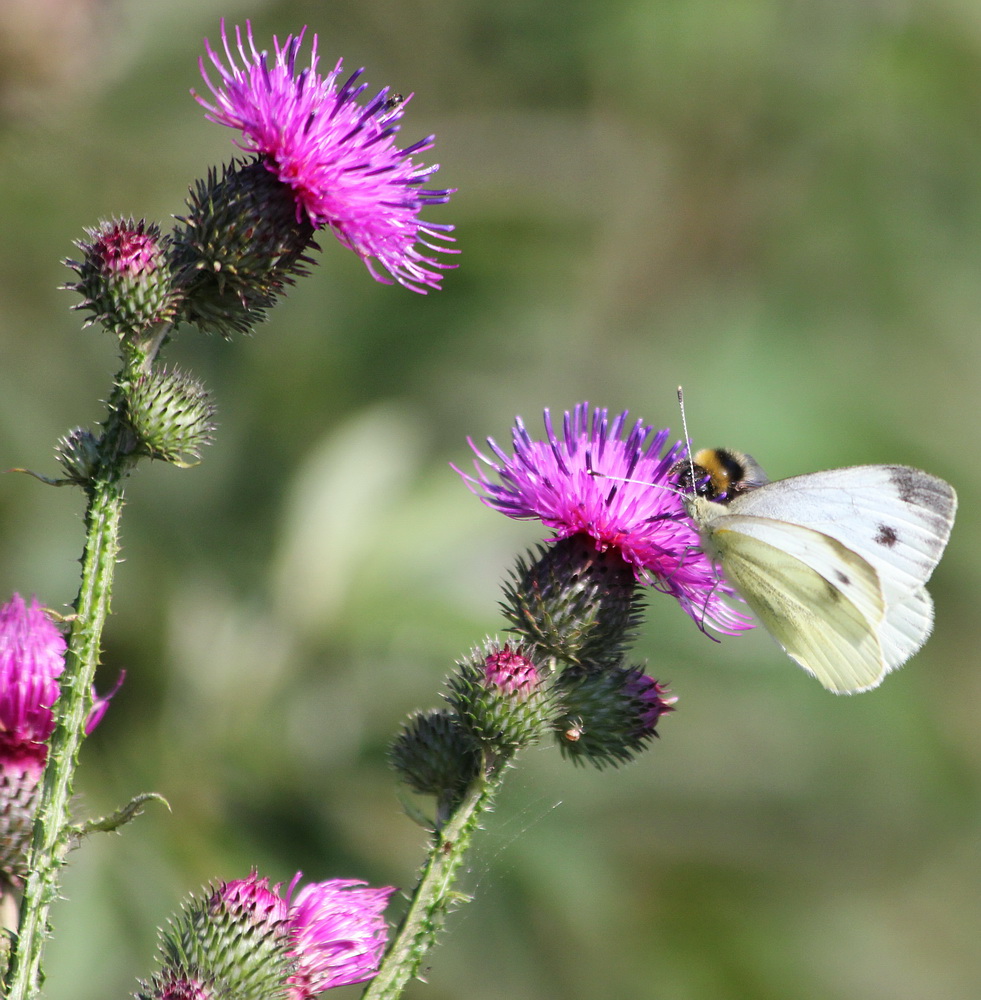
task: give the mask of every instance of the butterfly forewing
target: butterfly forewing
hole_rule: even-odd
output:
[[[956,509],[956,493],[945,481],[910,467],[881,465],[843,468],[780,480],[735,498],[729,506],[730,513],[788,521],[827,534],[868,562],[879,574],[883,595],[888,605],[917,591],[930,576],[947,543]]]

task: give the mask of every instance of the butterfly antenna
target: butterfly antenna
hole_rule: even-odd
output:
[[[681,416],[691,480],[692,488],[694,492],[695,482],[694,465],[691,446],[687,426],[683,394],[683,390],[680,385],[677,389],[677,393]]]

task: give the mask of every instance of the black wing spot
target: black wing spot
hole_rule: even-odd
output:
[[[839,570],[835,570],[835,575],[839,583],[845,586],[851,585],[851,580],[848,575]]]
[[[874,539],[876,543],[890,548],[894,546],[900,538],[895,528],[884,524],[880,524]]]

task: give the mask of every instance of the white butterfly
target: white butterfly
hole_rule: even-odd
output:
[[[808,474],[768,483],[758,465],[746,456],[720,449],[703,451],[681,465],[684,506],[701,531],[703,547],[785,651],[833,693],[851,693],[875,688],[886,674],[900,666],[923,645],[933,626],[933,603],[924,586],[941,556],[952,527],[958,498],[947,482],[914,468],[895,465],[858,466]]]

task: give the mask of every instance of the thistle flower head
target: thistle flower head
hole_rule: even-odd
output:
[[[505,694],[527,697],[540,686],[541,681],[539,672],[535,665],[520,652],[506,644],[485,657],[483,667],[486,685],[497,689]]]
[[[118,219],[104,222],[95,228],[86,230],[87,239],[78,241],[77,245],[85,254],[81,261],[65,261],[79,274],[79,280],[66,286],[81,293],[85,299],[76,307],[91,312],[86,325],[96,322],[120,336],[137,335],[152,325],[170,321],[174,316],[178,299],[167,264],[168,239],[162,237],[158,226],[144,220]]]
[[[677,699],[669,694],[667,688],[637,667],[622,667],[596,672],[566,671],[558,682],[564,712],[552,722],[563,754],[577,764],[588,761],[598,767],[628,762],[657,735],[656,726],[661,716],[672,711]]]
[[[61,633],[45,614],[35,597],[28,606],[18,593],[0,608],[0,758],[5,765],[23,764],[41,770],[47,758],[46,742],[55,728],[51,709],[59,695],[58,679],[64,668],[65,641]]]
[[[307,885],[289,899],[288,917],[291,948],[296,958],[296,970],[289,979],[291,1000],[308,1000],[326,989],[365,981],[375,974],[387,943],[388,929],[383,912],[395,887],[373,888],[358,880],[335,879]]]
[[[518,644],[488,641],[483,650],[474,650],[471,656],[459,663],[458,669],[450,678],[446,698],[477,740],[497,754],[511,755],[518,749],[536,742],[546,727],[551,708],[550,692],[542,673],[528,654],[529,650]]]
[[[667,447],[669,430],[656,431],[639,420],[628,428],[626,411],[609,421],[607,410],[596,408],[590,417],[589,405],[583,402],[565,414],[561,437],[553,428],[549,411],[545,411],[545,440],[534,440],[519,417],[512,432],[513,454],[508,454],[490,438],[491,458],[483,454],[470,442],[477,457],[475,476],[460,474],[485,504],[513,518],[538,519],[553,532],[554,540],[584,535],[599,552],[615,552],[632,568],[637,580],[673,597],[698,625],[731,634],[750,627],[750,619],[731,608],[724,599],[732,593],[700,548],[698,535],[668,474],[685,451],[680,442]]]
[[[406,721],[390,746],[389,759],[399,776],[411,789],[422,794],[435,796],[444,810],[453,806],[480,772],[480,749],[475,737],[456,712],[448,709],[439,709],[415,714]]]
[[[31,835],[39,783],[48,755],[48,741],[56,725],[52,709],[60,694],[58,679],[64,670],[65,639],[34,598],[29,605],[17,593],[0,608],[0,873],[15,881],[22,877]],[[86,731],[91,732],[105,713],[110,695],[99,699],[93,691],[94,704],[87,721]]]
[[[125,387],[126,406],[128,421],[142,451],[152,458],[158,458],[184,468],[195,463],[200,457],[202,447],[213,439],[215,406],[207,391],[199,381],[180,371],[161,368],[141,375]]]
[[[426,255],[428,251],[455,252],[435,241],[450,241],[451,225],[423,222],[418,215],[426,206],[448,202],[452,190],[423,188],[439,167],[416,164],[413,157],[433,147],[432,135],[402,150],[394,143],[407,100],[384,89],[364,104],[358,102],[368,85],[358,82],[361,69],[341,83],[342,62],[324,76],[318,72],[318,37],[313,38],[309,65],[298,70],[298,57],[306,29],[280,43],[274,36],[274,58],[256,48],[249,21],[244,32],[236,26],[232,43],[222,21],[220,53],[205,41],[210,68],[200,59],[201,72],[212,95],[211,101],[193,92],[209,120],[241,131],[240,148],[257,154],[275,176],[292,190],[298,219],[303,217],[316,227],[329,227],[343,244],[358,254],[376,280],[388,282],[372,265],[372,257],[398,282],[419,293],[439,286],[444,268],[453,266]],[[215,83],[208,74],[211,68],[218,74]]]
[[[222,883],[212,894],[210,904],[214,910],[226,910],[237,918],[245,920],[253,927],[274,930],[282,926],[286,918],[287,910],[286,904],[278,894],[279,885],[270,889],[268,879],[259,877],[258,873],[254,871],[246,878]]]

